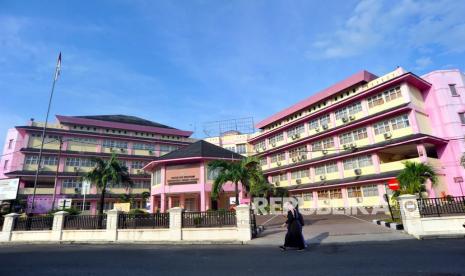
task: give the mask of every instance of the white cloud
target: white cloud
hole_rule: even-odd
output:
[[[428,51],[431,47],[438,47],[441,52],[465,52],[465,18],[463,14],[465,7],[465,2],[452,0],[428,1],[403,0],[394,4],[386,0],[361,0],[341,27],[333,32],[321,35],[311,44],[311,48],[306,55],[311,58],[345,58],[360,55],[373,49],[392,48],[406,50]]]
[[[433,63],[431,58],[429,57],[422,57],[415,60],[416,66],[415,70],[422,70],[426,68]]]

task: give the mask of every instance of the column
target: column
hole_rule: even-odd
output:
[[[155,195],[151,195],[150,198],[150,213],[156,213],[156,211],[158,204],[157,200]]]
[[[416,112],[414,109],[410,111],[408,117],[410,125],[414,133],[420,133],[420,128],[419,130],[418,122],[416,116]]]
[[[54,241],[60,241],[62,238],[62,232],[64,224],[65,217],[68,215],[68,212],[62,211],[61,211],[54,213],[54,215],[52,229],[52,235],[51,239]]]
[[[160,196],[160,211],[161,213],[165,213],[167,208],[166,207],[166,197],[165,193],[161,193]]]
[[[206,187],[205,167],[205,163],[203,162],[201,162],[200,167],[200,184],[200,205],[201,211],[206,211],[207,206],[206,199]]]
[[[245,242],[250,241],[252,237],[251,234],[250,210],[248,205],[242,204],[244,205],[238,205],[236,208],[236,214],[237,232],[238,234],[237,239],[240,241]]]
[[[375,153],[373,153],[372,156],[372,160],[373,166],[375,170],[375,173],[378,174],[380,173],[380,161],[379,156]]]
[[[183,209],[185,209],[185,196],[184,194],[180,194],[179,196],[180,204],[179,206]]]
[[[170,195],[168,195],[168,209],[171,209],[173,207],[172,204],[172,196]]]
[[[372,125],[369,125],[366,127],[367,131],[368,139],[370,144],[375,144],[374,131],[374,130]]]
[[[344,171],[343,162],[341,161],[337,161],[337,165],[339,173],[339,178],[342,179],[344,178]]]
[[[420,161],[423,163],[426,163],[427,161],[427,156],[426,149],[424,145],[425,144],[417,144],[417,149]]]
[[[107,212],[107,228],[106,228],[108,240],[111,241],[116,241],[117,239],[118,218],[118,216],[119,210],[113,209],[108,211]]]
[[[11,241],[11,238],[14,225],[14,222],[19,215],[20,214],[15,213],[11,213],[4,216],[4,223],[3,225],[2,232],[0,232],[0,242],[6,242]]]
[[[349,204],[348,195],[347,188],[345,187],[340,189],[342,190],[341,191],[344,203],[344,207],[347,209],[350,208]]]
[[[380,205],[386,205],[387,203],[384,198],[384,194],[387,194],[386,188],[384,184],[378,184],[377,187],[378,187],[379,201]]]
[[[205,210],[206,212],[206,193],[203,191],[201,191],[200,194],[200,211],[204,212]]]
[[[402,195],[398,197],[404,229],[407,233],[414,236],[419,239],[422,237],[423,231],[417,200],[416,195]]]
[[[169,224],[170,240],[174,241],[178,241],[182,240],[182,210],[180,207],[177,207],[169,209],[169,219],[170,217]]]
[[[313,198],[313,208],[318,209],[318,195],[317,191],[315,191],[311,192],[313,193],[312,200]]]

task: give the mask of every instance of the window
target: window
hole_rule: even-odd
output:
[[[313,152],[322,150],[322,141],[319,141],[312,143],[312,150]]]
[[[458,113],[460,118],[461,124],[465,124],[465,112],[462,112]]]
[[[342,199],[342,194],[341,189],[331,189],[330,191],[329,189],[330,198],[333,199]]]
[[[153,179],[154,182],[153,185],[161,184],[161,169],[157,169],[159,170],[155,170],[153,174],[154,174]]]
[[[285,172],[283,175],[282,173],[279,177],[279,180],[282,181],[287,181],[287,175]]]
[[[329,196],[328,191],[324,190],[325,191],[320,191],[316,192],[318,193],[318,199],[324,200],[325,199],[329,199]]]
[[[284,161],[285,159],[285,153],[283,152],[284,153],[279,153],[271,156],[271,163],[275,163],[280,161]]]
[[[220,168],[212,169],[209,167],[207,167],[207,180],[215,180],[218,176],[221,170]]]
[[[398,98],[401,98],[402,96],[401,92],[400,87],[396,87],[394,88],[383,92],[385,99],[386,102],[388,102]]]
[[[337,172],[338,170],[337,163],[335,162],[330,162],[316,167],[315,168],[315,174],[318,175],[322,175]]]
[[[296,158],[304,156],[308,155],[307,154],[307,150],[306,146],[302,146],[290,150],[289,153],[289,157],[292,158]]]
[[[378,189],[377,185],[369,185],[367,186],[363,186],[362,189],[364,198],[365,197],[379,196],[378,195]]]
[[[324,165],[320,165],[320,166],[315,167],[315,174],[318,175],[324,175],[326,170],[325,171],[325,167]]]
[[[355,169],[360,168],[371,166],[373,165],[372,163],[372,159],[370,155],[362,155],[364,156],[360,156],[352,158],[347,159],[343,161],[344,169],[345,170]]]
[[[103,147],[110,148],[122,148],[127,149],[128,147],[128,143],[123,141],[113,140],[104,140],[103,143]]]
[[[95,166],[95,162],[92,160],[88,158],[83,158],[81,159],[80,160],[80,166],[83,167],[93,167]],[[120,161],[120,164],[125,165],[125,161]]]
[[[266,140],[261,140],[261,141],[254,145],[254,150],[256,150],[256,151],[261,149],[265,149],[266,148],[265,141]]]
[[[170,145],[160,145],[160,150],[161,154],[165,154],[178,149],[178,146]]]
[[[342,144],[346,144],[359,140],[366,139],[368,136],[366,128],[361,128],[350,132],[344,133],[339,136],[341,145]]]
[[[324,139],[322,142],[323,146],[324,149],[328,149],[334,147],[334,139],[332,138],[326,138],[328,139]]]
[[[241,154],[245,154],[247,153],[246,144],[237,144],[236,149],[237,149],[237,153]]]
[[[83,201],[72,201],[71,206],[75,209],[82,210],[83,206]],[[91,203],[90,201],[86,201],[84,204],[84,210],[88,210],[87,211],[91,209]]]
[[[33,165],[38,163],[38,156],[36,155],[27,155],[25,158],[25,164],[29,165]]]
[[[267,164],[267,159],[265,158],[260,158],[260,165],[262,166],[266,166]]]
[[[4,163],[3,169],[6,170],[9,162],[9,160],[5,160]]]
[[[44,156],[41,161],[42,165],[57,165],[58,161],[58,158],[53,156]]]
[[[78,158],[70,157],[66,159],[65,165],[67,166],[71,166],[78,167],[80,164],[80,158]]]
[[[402,116],[396,117],[390,120],[391,126],[392,124],[392,129],[395,130],[405,128],[409,126],[409,122],[407,114]]]
[[[84,144],[90,144],[97,145],[98,142],[97,139],[91,138],[73,137],[68,141],[75,143]]]
[[[270,139],[269,137],[269,143],[271,144],[275,144],[284,140],[284,133],[280,133],[276,135],[271,137]]]
[[[134,182],[132,187],[134,188],[145,189],[150,189],[150,180],[137,180],[135,181]]]
[[[311,192],[309,193],[303,193],[302,196],[304,201],[311,201],[313,198],[313,193]]]
[[[329,125],[330,119],[330,118],[329,114],[325,115],[320,118],[320,125]]]
[[[341,119],[344,117],[348,117],[349,115],[353,115],[357,113],[362,111],[362,109],[361,102],[357,102],[340,109],[335,112],[336,118],[337,119]]]
[[[309,171],[310,170],[307,169],[303,170],[293,171],[291,174],[291,179],[297,179],[304,178],[309,176]]]
[[[142,169],[146,164],[146,162],[142,161],[132,161],[132,169]]]
[[[303,124],[298,126],[297,126],[288,130],[287,133],[288,137],[290,137],[297,134],[301,134],[304,133],[305,129]]]
[[[310,130],[315,129],[319,127],[319,120],[317,119],[315,119],[309,122],[309,128]]]
[[[370,108],[384,104],[384,101],[382,93],[381,93],[374,96],[370,97],[367,99],[369,107]]]
[[[275,175],[271,177],[271,182],[274,183],[278,182],[279,180],[279,175]]]
[[[136,150],[144,150],[155,151],[155,145],[143,143],[134,143],[132,146],[133,149]]]
[[[383,134],[390,131],[389,122],[390,121],[382,121],[384,122],[380,122],[373,125],[374,131],[376,136],[377,135]]]
[[[351,187],[347,189],[348,195],[349,198],[362,197],[361,188],[359,187]]]
[[[456,85],[454,84],[449,84],[449,88],[452,96],[459,96],[459,95],[456,89]]]
[[[12,147],[13,141],[15,140],[11,139],[10,139],[8,143],[8,149],[11,149]]]
[[[80,179],[73,178],[71,179],[64,179],[63,182],[63,188],[82,188],[82,181],[78,180]]]

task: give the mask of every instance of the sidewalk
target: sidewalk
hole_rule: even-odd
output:
[[[306,224],[303,229],[303,233],[307,243],[311,245],[318,244],[346,243],[361,242],[372,242],[401,240],[415,239],[402,231],[398,231],[372,224],[371,222],[372,216],[355,217],[344,215],[313,215],[311,216],[304,216]],[[259,219],[265,225],[265,231],[260,234],[258,238],[253,240],[248,244],[261,245],[273,245],[278,246],[283,244],[286,229],[281,227],[286,219],[281,215],[264,218]]]

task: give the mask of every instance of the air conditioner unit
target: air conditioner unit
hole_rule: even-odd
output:
[[[141,174],[142,171],[139,169],[137,170],[136,171],[137,174]]]
[[[300,134],[298,133],[296,134],[295,135],[296,139],[299,138],[300,138]]]
[[[330,127],[326,124],[323,124],[322,127],[325,131],[327,129]]]
[[[111,153],[113,151],[113,147],[110,147],[109,150]]]
[[[81,192],[81,188],[76,187],[74,190],[74,191],[76,194],[80,194]]]
[[[124,148],[120,148],[120,151],[123,152],[126,150]]]
[[[281,166],[282,165],[281,162],[277,162],[277,166]]]
[[[318,132],[321,130],[319,128],[315,128],[315,131]]]
[[[74,172],[78,172],[80,169],[79,167],[74,167]]]
[[[354,172],[356,175],[361,175],[362,174],[362,170],[358,168],[359,169],[355,169]]]
[[[328,154],[328,150],[325,149],[321,152],[325,155]]]
[[[276,143],[271,143],[272,148],[273,147],[276,147]]]
[[[276,181],[275,184],[275,186],[280,186],[280,181]]]
[[[322,201],[324,202],[324,204],[328,205],[331,203],[329,202],[331,201],[327,200]]]
[[[296,156],[295,158],[294,156],[292,159],[293,162],[296,162],[297,160]]]
[[[320,175],[320,180],[323,180],[321,181],[326,180],[326,175]]]
[[[254,150],[256,151],[254,152],[259,153],[259,149],[258,148]]]
[[[296,182],[296,184],[301,184],[302,183],[301,179],[297,179]]]
[[[384,138],[387,139],[391,138],[392,137],[392,133],[391,132],[388,132],[384,133]]]
[[[307,160],[307,156],[306,155],[302,155],[301,158],[301,160]]]
[[[350,120],[346,117],[342,117],[342,119],[341,119],[343,123],[346,123]]]
[[[350,146],[350,148],[354,149],[358,148],[357,147],[356,143],[351,143]]]
[[[362,203],[363,202],[363,198],[359,197],[355,200],[357,200],[357,203]]]
[[[153,153],[153,152],[154,151],[150,150],[148,151],[151,156]]]
[[[356,117],[354,115],[350,115],[349,118],[351,121],[355,120]]]
[[[344,144],[343,147],[346,151],[349,147],[349,145],[348,144]]]

